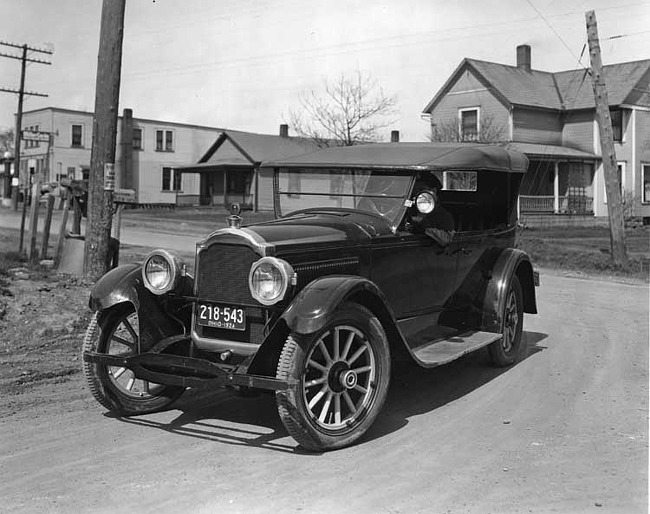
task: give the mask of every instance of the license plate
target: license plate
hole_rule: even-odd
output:
[[[244,309],[239,307],[205,303],[199,303],[197,307],[197,320],[199,325],[216,328],[242,331],[246,330],[246,314]]]

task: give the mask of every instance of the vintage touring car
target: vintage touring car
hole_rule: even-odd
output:
[[[354,443],[374,423],[387,395],[393,360],[411,359],[423,367],[439,366],[487,345],[493,364],[506,367],[521,358],[526,349],[522,339],[523,313],[537,313],[535,287],[539,280],[526,253],[515,248],[518,188],[529,163],[524,155],[491,144],[384,143],[324,150],[262,165],[272,179],[276,220],[243,227],[237,211],[228,218],[228,224],[197,243],[193,274],[176,254],[165,250],[152,251],[141,264],[123,265],[105,274],[92,289],[89,304],[95,314],[83,342],[83,369],[92,394],[105,408],[126,417],[167,408],[188,388],[230,386],[241,389],[275,391],[278,413],[290,435],[304,448],[316,451],[337,449]]]

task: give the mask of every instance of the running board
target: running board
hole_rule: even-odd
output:
[[[499,333],[495,333],[478,331],[470,331],[445,339],[440,339],[426,344],[419,347],[413,351],[413,355],[418,363],[424,367],[430,368],[448,363],[465,355],[499,340],[503,336]]]

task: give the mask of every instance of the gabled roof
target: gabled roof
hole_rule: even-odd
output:
[[[509,150],[501,146],[483,144],[461,143],[381,143],[344,147],[334,147],[282,160],[262,162],[262,167],[321,168],[359,168],[364,169],[423,170],[478,169],[516,173],[524,173],[528,165],[528,158],[521,153]]]
[[[277,135],[260,134],[228,130],[221,133],[215,142],[199,160],[199,164],[226,165],[239,165],[256,166],[263,161],[281,159],[314,151],[317,147],[315,143],[308,139],[292,137],[285,137]],[[236,156],[221,156],[218,150],[228,140],[240,153]]]
[[[610,106],[617,106],[625,104],[634,104],[650,107],[650,91],[648,87],[650,80],[650,59],[609,65],[603,67],[604,78],[607,90],[608,101]],[[555,77],[563,96],[566,109],[570,110],[577,109],[595,109],[595,103],[591,77],[586,70],[575,70],[556,73]]]
[[[506,106],[521,106],[559,110],[587,109],[595,107],[591,78],[585,69],[553,73],[535,70],[527,71],[519,67],[465,58],[425,108],[424,112],[430,113],[437,104],[466,70],[471,70],[480,81]],[[650,81],[650,59],[604,66],[603,72],[608,92],[609,105],[613,106],[630,103],[650,106],[650,95],[648,91],[648,81]]]

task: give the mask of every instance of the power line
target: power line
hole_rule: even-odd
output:
[[[581,58],[576,56],[574,52],[556,30],[553,26],[541,12],[537,8],[532,2],[531,0],[526,0],[529,5],[535,10],[542,19],[549,27],[571,54],[577,61],[581,66],[584,66],[581,61]]]
[[[28,51],[51,55],[54,53],[50,50],[33,47],[26,44],[21,45],[4,41],[0,41],[0,45],[14,48],[18,48],[22,51],[20,56],[9,54],[0,53],[0,57],[2,57],[21,60],[20,84],[19,89],[9,88],[0,88],[0,92],[5,92],[18,95],[18,107],[16,117],[14,152],[14,166],[19,177],[21,174],[20,158],[21,150],[22,128],[23,101],[25,95],[46,97],[49,95],[42,93],[25,91],[25,79],[27,62],[31,62],[50,65],[51,62],[26,57]],[[22,184],[24,188],[24,194],[21,224],[19,254],[23,251],[24,229],[26,214],[27,198],[29,190],[29,177],[22,177]],[[12,203],[15,211],[18,207],[18,188],[13,186],[6,177],[5,190],[12,189]]]

